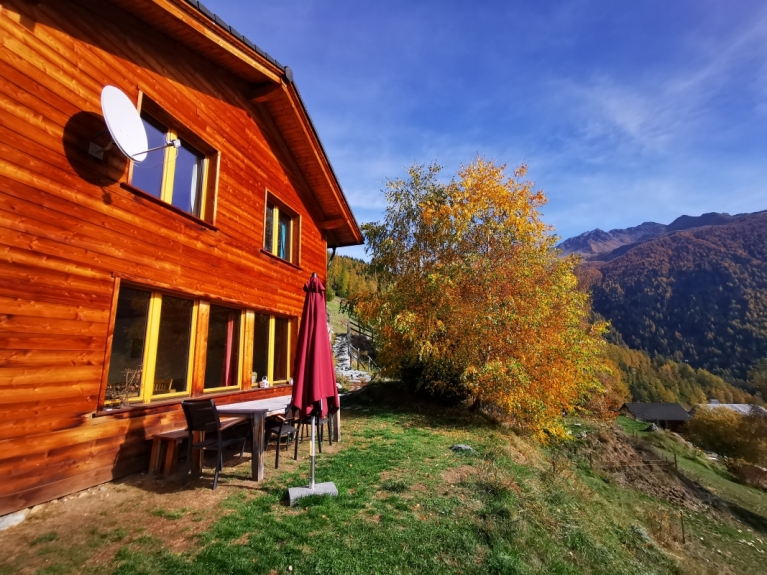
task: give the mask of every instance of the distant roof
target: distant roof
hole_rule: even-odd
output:
[[[627,403],[623,405],[637,418],[646,421],[687,421],[690,417],[686,410],[678,403]]]
[[[716,402],[716,403],[701,404],[694,407],[690,413],[693,414],[697,409],[704,408],[726,408],[740,413],[744,415],[749,415],[755,412],[762,415],[767,415],[767,409],[758,405],[750,404],[725,404]]]

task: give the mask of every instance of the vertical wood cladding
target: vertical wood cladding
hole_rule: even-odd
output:
[[[285,157],[272,121],[246,99],[249,88],[244,82],[121,11],[109,20],[78,3],[13,0],[0,4],[0,478],[0,515],[147,467],[149,436],[184,420],[177,404],[94,418],[102,386],[116,278],[244,308],[298,317],[302,310],[303,285],[311,272],[325,273],[326,245],[316,223],[319,218],[292,159]],[[107,152],[104,163],[87,155],[88,145],[104,127],[98,96],[105,84],[115,85],[137,102],[140,91],[221,154],[214,226],[203,225],[125,188],[129,167],[116,149]],[[301,269],[262,253],[266,189],[301,217]],[[221,396],[221,403],[280,393],[273,389]]]

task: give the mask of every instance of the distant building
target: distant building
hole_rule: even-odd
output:
[[[620,408],[620,413],[628,417],[638,420],[653,423],[662,428],[674,431],[678,431],[691,416],[687,412],[679,403],[636,403],[626,403]]]
[[[700,404],[695,406],[690,410],[689,414],[692,418],[699,409],[716,408],[722,408],[732,410],[744,415],[759,414],[757,415],[767,416],[767,409],[758,405],[750,404],[725,404],[721,403],[717,400],[709,400],[708,404]]]

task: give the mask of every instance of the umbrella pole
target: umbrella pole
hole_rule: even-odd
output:
[[[314,490],[315,486],[315,427],[316,417],[313,415],[311,418],[311,436],[310,459],[310,482],[309,486],[310,490]]]
[[[338,490],[333,482],[326,482],[315,484],[315,437],[316,415],[311,415],[311,438],[310,457],[311,461],[310,466],[310,484],[306,487],[292,487],[288,489],[288,493],[289,503],[292,508],[301,498],[314,495],[319,495],[338,496]]]

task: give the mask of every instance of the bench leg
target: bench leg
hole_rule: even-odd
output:
[[[175,440],[169,440],[166,449],[166,453],[164,462],[163,473],[165,477],[169,477],[175,475],[177,467],[179,447],[183,439],[179,439]]]
[[[150,457],[149,472],[150,475],[155,475],[160,471],[162,459],[162,453],[164,445],[164,441],[160,438],[156,437],[153,440],[152,448]]]

